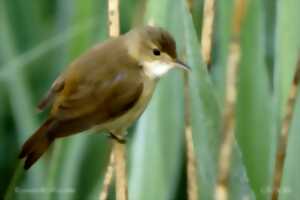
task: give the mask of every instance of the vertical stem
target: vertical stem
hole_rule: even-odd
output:
[[[223,140],[220,149],[219,159],[218,172],[217,182],[215,190],[215,200],[228,200],[228,186],[230,167],[231,155],[232,147],[234,140],[235,116],[236,94],[236,86],[237,76],[240,59],[240,37],[241,23],[244,17],[245,3],[246,0],[235,0],[234,6],[233,25],[233,29],[231,41],[229,48],[229,54],[226,75],[226,82],[225,101],[224,108],[222,134],[223,132]]]
[[[214,0],[205,0],[204,3],[204,10],[202,34],[201,43],[202,46],[201,49],[204,62],[208,65],[211,61],[211,56],[212,36],[213,32],[214,12],[214,4],[215,4]]]
[[[300,58],[299,56],[298,65],[295,75],[294,80],[294,81],[291,86],[289,94],[289,96],[285,109],[285,113],[281,128],[281,134],[279,139],[279,143],[276,155],[275,167],[273,183],[272,190],[272,200],[277,200],[279,195],[279,191],[281,183],[284,165],[286,151],[287,149],[288,137],[288,133],[291,122],[295,104],[298,89],[297,88],[299,84],[300,72]]]
[[[108,0],[108,17],[109,35],[111,37],[115,37],[119,36],[120,32],[120,28],[119,13],[119,0]]]
[[[115,162],[114,160],[115,165],[116,181],[116,199],[119,200],[127,200],[127,183],[125,155],[125,145],[120,143],[117,141],[113,141],[113,151]],[[108,19],[109,33],[110,37],[117,37],[120,33],[119,9],[119,0],[108,0]],[[121,133],[113,133],[117,135],[123,134]]]
[[[186,150],[187,162],[187,172],[186,170],[187,176],[187,190],[188,200],[198,200],[198,192],[197,171],[197,164],[193,140],[193,136],[191,122],[191,101],[190,94],[189,81],[188,72],[184,72],[184,112],[185,134]],[[194,0],[186,0],[190,12],[192,11],[193,1]]]
[[[115,174],[116,180],[116,199],[119,200],[127,200],[127,178],[126,171],[125,152],[125,144],[122,144],[117,141],[113,141],[113,151],[115,158],[115,170],[116,176]]]
[[[191,200],[198,200],[198,192],[197,177],[196,164],[195,152],[194,148],[192,135],[191,120],[191,114],[190,110],[191,108],[190,103],[191,103],[189,86],[188,81],[188,76],[187,72],[184,72],[184,89],[185,109],[185,136],[186,142],[187,162],[187,185],[188,199]]]
[[[230,51],[226,76],[227,83],[226,86],[226,91],[225,108],[223,116],[223,128],[222,132],[223,140],[220,149],[218,168],[218,172],[217,183],[215,190],[215,200],[228,200],[228,183],[230,167],[231,156],[231,152],[234,139],[235,115],[236,90],[235,85],[236,81],[236,77],[238,65],[240,54],[240,46],[236,42],[232,42],[230,46]]]
[[[106,171],[104,178],[102,189],[102,191],[100,193],[99,200],[107,200],[109,191],[109,188],[113,179],[114,171],[114,154],[111,150],[110,156],[110,160],[108,165]]]

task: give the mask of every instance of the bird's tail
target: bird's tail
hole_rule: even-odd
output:
[[[45,121],[41,127],[27,140],[23,146],[19,156],[20,159],[25,158],[25,162],[24,169],[29,169],[46,151],[50,145],[54,140],[54,138],[49,137],[48,133],[53,123],[53,119],[49,118],[49,119]]]

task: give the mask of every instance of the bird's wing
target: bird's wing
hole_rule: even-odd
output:
[[[41,100],[38,105],[37,108],[42,111],[43,110],[47,107],[51,105],[53,102],[58,93],[62,91],[64,87],[64,79],[63,75],[60,75],[54,82],[49,90],[46,94]]]
[[[117,118],[125,113],[132,107],[133,107],[138,100],[143,90],[143,84],[133,81],[124,77],[124,79],[116,77],[115,79],[111,79],[109,85],[96,86],[92,85],[81,86],[79,90],[71,96],[65,98],[61,101],[55,104],[54,103],[53,114],[56,120],[56,124],[49,133],[53,137],[62,137],[86,130],[96,125],[99,125]]]
[[[79,82],[75,81],[75,83],[65,81],[65,88],[58,97],[53,106],[52,113],[59,119],[67,120],[94,114],[97,115],[98,123],[110,120],[112,118],[117,117],[129,109],[138,99],[142,93],[143,85],[142,81],[138,76],[138,74],[134,75],[134,72],[129,72],[125,70],[121,70],[102,76],[106,77],[104,81],[85,79]]]

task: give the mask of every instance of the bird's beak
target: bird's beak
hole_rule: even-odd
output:
[[[192,71],[191,70],[191,68],[183,62],[180,60],[176,59],[175,62],[176,63],[175,66],[176,67],[180,68],[187,71],[188,72]]]

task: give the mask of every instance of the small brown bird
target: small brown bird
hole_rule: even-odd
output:
[[[29,169],[42,155],[57,138],[64,137],[78,133],[88,129],[95,128],[100,131],[108,131],[114,139],[121,141],[127,128],[142,114],[152,95],[155,88],[156,84],[160,77],[173,68],[180,68],[188,70],[187,66],[178,60],[176,52],[176,45],[174,40],[170,34],[161,28],[147,26],[135,29],[119,37],[110,39],[96,46],[73,62],[54,82],[48,93],[38,106],[39,110],[44,110],[48,106],[52,106],[50,114],[48,118],[36,132],[27,140],[23,146],[19,158],[26,158],[24,168]]]

